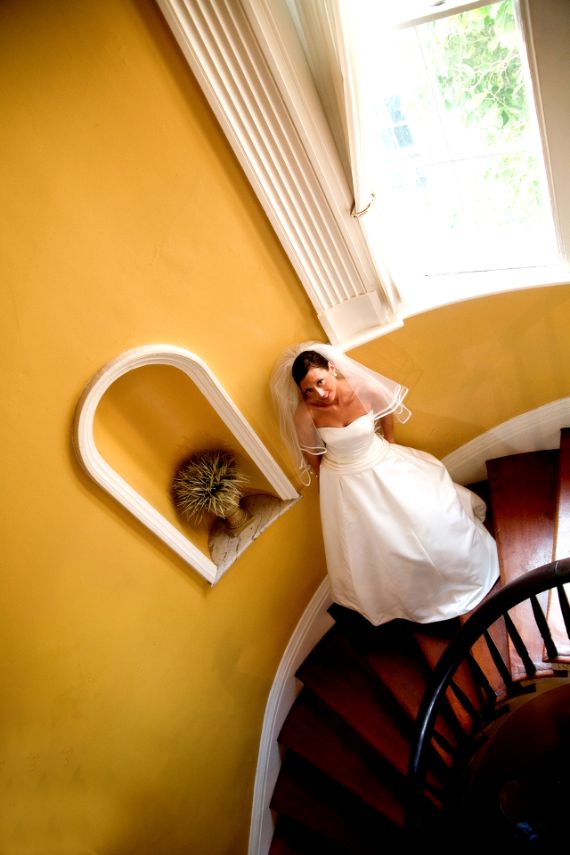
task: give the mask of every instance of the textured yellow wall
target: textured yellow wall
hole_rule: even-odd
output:
[[[6,0],[0,6],[3,108],[0,166],[2,289],[3,466],[0,637],[1,676],[0,855],[189,855],[245,855],[255,763],[266,694],[288,637],[324,572],[315,487],[257,541],[213,589],[93,484],[77,465],[71,446],[72,415],[83,387],[108,360],[133,346],[156,342],[184,346],[206,360],[256,431],[284,465],[266,382],[281,347],[322,332],[279,244],[152,0],[39,0],[32,5]],[[491,425],[567,393],[569,288],[552,288],[465,303],[407,321],[403,329],[354,353],[409,385],[414,419],[399,431],[400,440],[443,454]],[[111,418],[99,426],[109,454],[122,455]]]
[[[275,428],[266,378],[278,350],[297,338],[316,335],[319,329],[287,260],[153,2],[19,2],[13,0],[0,6],[3,108],[1,204],[3,417],[0,423],[3,450],[0,627],[1,686],[0,851],[4,855],[153,854],[235,855],[245,851],[260,727],[269,685],[290,633],[324,572],[321,548],[314,499],[311,494],[276,522],[214,589],[97,488],[77,466],[71,446],[73,412],[84,385],[109,360],[131,347],[160,341],[186,347],[205,360],[265,442],[270,442]]]
[[[407,320],[403,328],[388,337],[379,339],[352,352],[353,356],[407,385],[410,390],[407,400],[414,417],[396,431],[401,443],[424,448],[440,458],[503,421],[547,403],[570,395],[570,285],[523,290],[455,304]]]

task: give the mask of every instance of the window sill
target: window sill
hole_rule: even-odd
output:
[[[399,282],[399,287],[404,303],[403,319],[447,305],[467,300],[521,289],[570,284],[570,265],[563,264],[554,266],[531,268],[521,268],[498,271],[453,274],[419,277],[409,282],[404,286]]]

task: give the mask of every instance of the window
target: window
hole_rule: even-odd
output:
[[[503,270],[551,265],[561,262],[526,54],[513,0],[500,0],[458,12],[451,8],[433,20],[400,22],[376,53],[375,78],[371,83],[378,155],[373,183],[379,205],[384,244],[389,247],[395,278]],[[387,29],[381,15],[372,29]]]
[[[292,262],[329,341],[349,349],[394,329],[409,315],[458,300],[522,287],[570,282],[570,172],[568,162],[570,68],[567,46],[570,42],[570,1],[560,0],[495,0],[460,2],[456,0],[337,0],[349,11],[378,6],[408,17],[396,22],[400,36],[391,31],[388,40],[412,43],[410,64],[428,65],[422,91],[434,90],[430,112],[428,99],[418,106],[406,77],[375,76],[379,185],[372,210],[358,219],[353,217],[354,196],[338,146],[338,123],[328,120],[323,105],[335,102],[335,93],[323,98],[303,49],[291,6],[297,3],[321,9],[326,0],[218,0],[204,5],[200,0],[157,0],[178,42]],[[435,61],[428,59],[430,43],[446,56],[442,31],[459,26],[458,42],[466,48],[465,27],[477,28],[487,16],[494,22],[498,48],[506,40],[510,57],[516,41],[528,124],[516,134],[495,133],[483,148],[482,113],[501,130],[505,119],[476,92],[471,99],[463,78],[444,84]],[[470,124],[453,122],[445,98],[454,87],[463,103],[465,113],[478,119]],[[378,42],[369,53],[387,58],[393,49]],[[509,210],[518,216],[522,230],[512,236]],[[393,235],[398,205],[404,213],[399,235]],[[501,231],[488,225],[490,207],[498,215]],[[367,17],[364,25],[378,38],[389,29],[372,28]],[[404,303],[403,308],[389,276],[391,270]],[[386,200],[400,187],[400,202]],[[477,13],[460,21],[449,12],[465,14]],[[425,266],[409,263],[422,256]],[[486,197],[482,192],[485,185],[494,187]],[[325,49],[318,61],[331,59]],[[525,184],[512,177],[524,173]],[[377,228],[380,211],[385,223]],[[512,20],[516,28],[503,28]],[[491,37],[486,53],[495,45]]]

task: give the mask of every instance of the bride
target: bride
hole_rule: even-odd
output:
[[[285,351],[273,375],[271,388],[279,416],[282,435],[304,476],[319,475],[320,512],[327,567],[334,601],[359,612],[375,626],[397,618],[423,623],[446,620],[470,611],[483,599],[499,577],[496,543],[483,524],[487,506],[475,493],[453,482],[443,464],[430,454],[394,443],[393,418],[405,423],[411,414],[403,402],[408,389],[351,359],[336,347],[309,341]]]

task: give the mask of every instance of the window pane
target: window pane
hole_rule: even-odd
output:
[[[511,0],[503,1],[392,33],[379,59],[375,102],[378,125],[378,153],[377,198],[385,235],[396,267],[409,269],[412,255],[415,272],[432,274],[541,265],[559,262],[559,258],[538,133],[526,82],[526,73]]]

